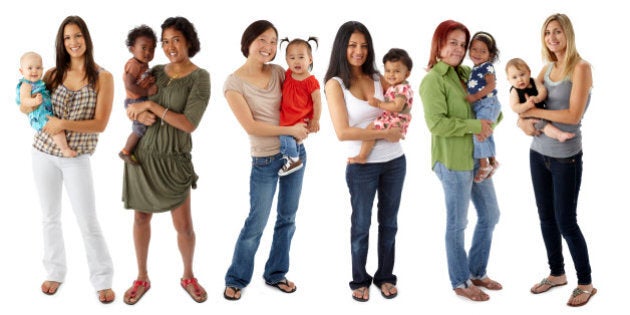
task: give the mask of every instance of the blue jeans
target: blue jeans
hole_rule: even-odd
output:
[[[383,283],[389,283],[396,284],[397,279],[393,272],[395,253],[395,238],[397,231],[397,217],[406,170],[406,159],[404,155],[393,160],[383,163],[349,164],[346,169],[346,179],[351,199],[352,212],[351,219],[351,240],[352,274],[353,280],[349,283],[352,290],[362,287],[369,287],[372,282],[379,287]],[[378,192],[377,214],[378,220],[378,266],[373,278],[365,270],[368,252],[369,236],[374,198]]]
[[[285,135],[279,136],[280,140],[280,153],[284,155],[285,156],[293,157],[297,157],[298,155],[298,145],[295,139],[291,136]]]
[[[530,167],[532,180],[540,222],[541,229],[546,249],[551,275],[556,276],[565,274],[562,250],[562,236],[568,245],[577,272],[578,284],[586,285],[591,283],[591,270],[586,242],[577,222],[577,201],[581,184],[582,170],[582,152],[567,158],[554,158],[543,155],[530,149]]]
[[[481,279],[487,277],[486,272],[491,246],[494,227],[498,223],[500,214],[492,179],[487,179],[479,183],[474,183],[474,174],[479,166],[477,161],[473,170],[469,171],[455,171],[447,169],[443,164],[437,162],[434,167],[434,171],[441,182],[443,187],[447,211],[447,221],[445,237],[449,276],[453,288],[466,287],[471,284],[470,279]],[[465,248],[465,231],[467,224],[468,210],[471,199],[477,211],[477,222],[473,236],[471,247],[467,255]]]
[[[501,105],[497,97],[490,97],[484,98],[473,103],[473,109],[475,113],[475,117],[478,119],[490,120],[496,122],[501,110]],[[474,154],[473,156],[475,159],[492,157],[496,156],[496,149],[493,135],[491,135],[483,141],[478,141],[476,137],[473,135],[474,150]]]
[[[242,288],[250,283],[253,272],[255,255],[259,245],[262,234],[268,220],[277,186],[279,186],[277,205],[277,216],[269,258],[266,263],[263,277],[267,283],[276,283],[284,279],[289,269],[289,256],[291,241],[295,231],[295,218],[299,203],[305,167],[287,176],[279,177],[278,172],[284,163],[281,153],[267,157],[252,157],[252,166],[250,178],[250,211],[236,243],[231,265],[228,270],[225,279],[226,286]],[[300,157],[306,167],[306,152],[304,146],[299,146]]]

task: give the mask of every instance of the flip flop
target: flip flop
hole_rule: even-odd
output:
[[[242,295],[236,296],[241,290],[241,288],[239,288],[231,286],[226,286],[226,287],[223,294],[224,298],[228,300],[235,301],[240,299]],[[227,290],[230,289],[234,291],[234,294],[231,296],[227,295]]]
[[[123,299],[124,303],[128,304],[129,305],[133,305],[137,303],[151,287],[149,281],[135,280],[133,283],[131,288],[127,290]],[[138,295],[139,290],[137,289],[141,288],[142,286],[142,291]],[[135,298],[135,301],[130,300]]]
[[[380,290],[383,297],[387,299],[391,299],[396,297],[398,293],[398,291],[391,293],[391,291],[394,287],[395,289],[395,285],[391,283],[383,283],[381,286]],[[389,293],[389,295],[386,295],[385,292]]]
[[[568,306],[577,307],[582,306],[588,303],[591,297],[595,295],[597,293],[597,289],[594,288],[590,291],[583,290],[579,288],[576,288],[572,293],[571,297],[567,303]],[[570,303],[572,299],[582,294],[588,294],[588,298],[581,303],[577,304],[572,304]]]
[[[529,290],[534,294],[538,294],[546,292],[555,287],[567,285],[567,282],[561,283],[555,283],[551,282],[547,277],[541,280],[536,286]],[[547,289],[540,291],[536,291],[534,290],[546,285],[549,286]]]
[[[369,288],[367,287],[361,287],[354,290],[353,291],[352,298],[357,301],[362,302],[367,302],[369,299]],[[357,291],[361,292],[361,296],[359,297],[354,295],[354,291],[355,292]],[[368,295],[367,297],[364,297],[367,291]]]
[[[270,286],[274,287],[281,291],[285,293],[291,293],[295,292],[297,288],[296,286],[291,289],[290,288],[289,282],[286,278],[284,279],[279,281],[275,283],[268,282],[266,281],[265,283]],[[283,285],[288,289],[286,290],[284,289],[280,286]]]

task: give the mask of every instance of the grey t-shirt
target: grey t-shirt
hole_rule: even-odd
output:
[[[564,142],[560,142],[556,139],[550,138],[543,134],[534,137],[531,145],[531,149],[543,155],[555,158],[563,158],[570,157],[579,153],[582,149],[581,121],[575,125],[550,122],[561,130],[567,132],[575,133],[575,137]],[[549,76],[554,64],[552,62],[548,67],[548,69],[544,76],[544,84],[548,91],[548,95],[546,100],[547,110],[560,110],[569,108],[570,95],[572,87],[572,83],[568,77],[560,81],[556,82],[552,81]],[[591,93],[589,91],[585,112],[590,102]]]

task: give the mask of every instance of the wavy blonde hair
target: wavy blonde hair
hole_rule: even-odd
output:
[[[577,51],[575,41],[575,33],[571,22],[568,16],[564,14],[557,13],[548,17],[543,24],[541,31],[542,51],[543,59],[548,62],[557,62],[558,60],[555,54],[547,48],[545,41],[545,34],[547,26],[553,21],[557,21],[562,29],[567,42],[564,62],[563,67],[562,77],[570,77],[572,74],[575,67],[582,59]]]

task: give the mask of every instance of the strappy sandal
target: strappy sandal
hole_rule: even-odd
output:
[[[577,307],[582,306],[588,303],[591,297],[595,295],[597,293],[597,289],[594,288],[590,291],[583,290],[579,288],[575,288],[572,293],[571,297],[567,303],[568,306]],[[572,304],[571,301],[578,296],[583,294],[588,294],[588,297],[583,302],[576,304]]]
[[[184,279],[182,278],[180,282],[180,283],[182,287],[190,296],[195,302],[200,303],[205,302],[207,299],[207,293],[198,283],[197,279],[193,277],[193,278]],[[187,288],[190,286],[194,287],[192,291]]]
[[[566,280],[564,283],[556,283],[552,282],[546,277],[545,277],[537,284],[530,290],[533,294],[538,294],[546,292],[555,287],[562,286],[566,285],[567,284]],[[548,288],[540,291],[536,291],[543,286],[548,286]]]
[[[123,301],[129,305],[133,305],[137,303],[151,287],[149,281],[135,280],[133,283],[131,288],[129,288],[125,294]]]

